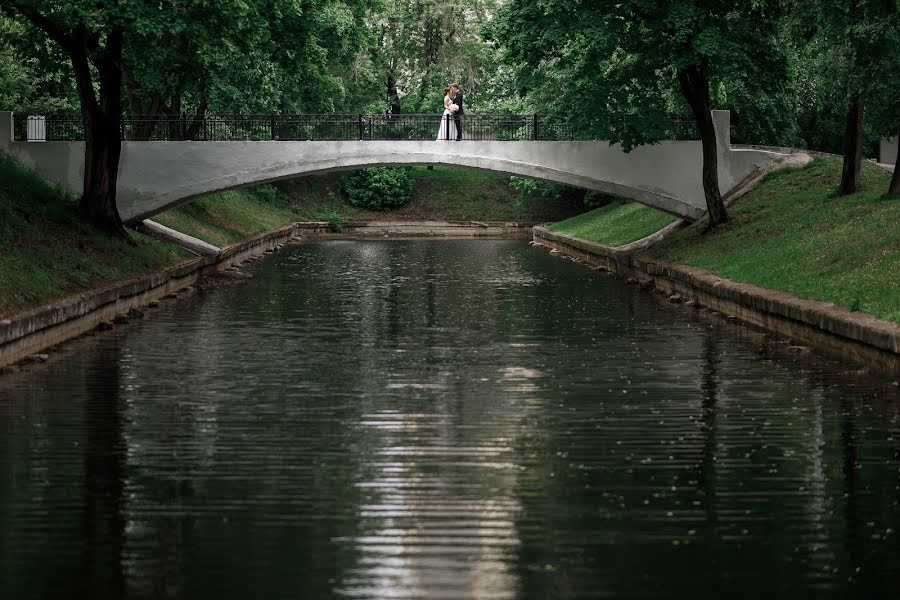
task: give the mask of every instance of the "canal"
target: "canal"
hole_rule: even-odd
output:
[[[0,378],[0,591],[3,598],[551,598],[898,597],[900,577],[900,399],[893,383],[805,353],[655,296],[519,241],[332,241],[299,244],[158,308],[142,321],[68,344],[45,365]]]

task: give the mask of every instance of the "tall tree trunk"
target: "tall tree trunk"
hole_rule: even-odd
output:
[[[81,211],[96,228],[127,240],[131,239],[125,230],[116,206],[116,195],[118,168],[121,151],[121,96],[122,74],[121,69],[122,31],[112,30],[107,36],[104,56],[94,61],[99,76],[100,102],[95,97],[83,31],[76,32],[76,42],[72,47],[71,56],[83,115],[85,135],[85,159],[83,193],[80,202]]]
[[[728,221],[727,212],[719,188],[717,165],[717,148],[715,128],[712,119],[708,80],[702,67],[694,65],[678,71],[678,78],[682,93],[692,109],[701,138],[702,148],[702,180],[709,219],[709,229]]]
[[[159,120],[159,115],[164,105],[162,96],[156,92],[151,92],[147,94],[142,94],[140,85],[130,71],[123,66],[123,81],[130,111],[130,126],[126,128],[127,139],[134,140],[150,140]],[[147,104],[142,100],[148,100]]]
[[[396,85],[395,73],[393,69],[389,69],[386,81],[387,100],[389,107],[389,113],[392,115],[399,115],[401,112],[401,108],[399,96]]]
[[[894,171],[888,190],[888,195],[900,195],[900,146],[898,146],[898,150],[896,154]],[[900,142],[900,135],[897,136],[898,142]]]
[[[861,94],[857,91],[851,99],[846,116],[846,125],[843,143],[843,164],[839,195],[844,196],[858,192],[861,168],[862,143],[863,131],[863,104]]]
[[[110,29],[104,37],[98,32],[89,33],[83,22],[69,30],[60,26],[51,18],[37,11],[31,4],[15,2],[11,7],[24,16],[56,42],[68,55],[73,67],[85,131],[85,158],[83,191],[80,203],[81,211],[95,227],[110,234],[132,241],[123,225],[116,206],[116,190],[119,160],[121,151],[121,116],[123,33],[121,29]],[[96,95],[90,65],[92,61],[99,77],[99,102]]]
[[[195,140],[197,137],[204,122],[206,113],[208,109],[208,100],[203,100],[198,107],[194,115],[192,120],[185,133],[185,140]]]

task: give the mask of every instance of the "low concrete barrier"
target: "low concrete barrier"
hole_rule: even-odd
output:
[[[677,294],[682,299],[721,313],[730,319],[762,328],[798,340],[831,355],[856,362],[893,376],[900,376],[900,325],[879,319],[871,315],[850,311],[831,303],[801,299],[786,293],[728,280],[703,269],[688,267],[650,259],[566,234],[552,232],[543,227],[535,227],[532,232],[534,242],[614,273],[622,277],[635,279],[644,286],[668,294]]]
[[[294,237],[297,231],[296,223],[265,234],[224,249],[216,255],[187,260],[146,275],[113,284],[97,290],[66,297],[0,321],[0,367],[8,365],[94,329],[103,322],[107,322],[192,285],[205,275],[224,270],[251,257],[275,248]]]
[[[343,231],[351,235],[361,237],[379,237],[390,236],[413,237],[494,237],[529,236],[531,227],[536,223],[456,221],[427,221],[405,222],[373,221],[369,222],[357,221],[351,221],[342,225]]]

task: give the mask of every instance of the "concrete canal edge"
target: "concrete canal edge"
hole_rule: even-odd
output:
[[[227,269],[248,259],[273,251],[302,233],[343,238],[402,237],[519,237],[525,237],[530,233],[531,223],[457,221],[381,222],[355,221],[342,224],[342,233],[328,233],[332,224],[325,222],[299,222],[262,234],[206,256],[186,260],[151,273],[86,292],[62,298],[0,321],[0,368],[35,357],[38,353],[115,321],[126,321],[130,312],[134,314],[150,304],[195,284],[204,277]],[[192,245],[168,236],[169,240],[191,249]],[[189,242],[199,242],[188,237]]]
[[[652,289],[670,296],[671,301],[693,302],[695,306],[716,311],[730,320],[755,326],[805,344],[834,357],[864,365],[874,371],[885,373],[893,377],[900,375],[900,325],[862,313],[852,312],[831,303],[801,299],[789,294],[749,284],[739,283],[717,276],[706,270],[642,258],[634,252],[624,251],[562,233],[552,232],[543,227],[533,227],[533,242],[640,284],[645,289]]]
[[[428,220],[426,221],[349,221],[340,224],[340,232],[335,232],[332,223],[315,221],[298,223],[298,227],[304,230],[325,233],[338,234],[343,237],[371,238],[376,237],[459,237],[465,238],[484,237],[494,238],[513,237],[530,237],[531,229],[537,223],[502,221],[458,221]]]
[[[248,259],[277,249],[296,236],[299,229],[296,223],[254,237],[224,249],[215,255],[189,259],[154,272],[87,292],[69,296],[15,315],[0,322],[0,368],[33,356],[42,351],[95,329],[103,323],[127,319],[130,310],[133,314],[151,303],[191,286],[205,276],[225,270]]]

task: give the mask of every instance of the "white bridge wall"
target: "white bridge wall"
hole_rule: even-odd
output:
[[[507,173],[576,186],[628,198],[694,221],[706,211],[701,178],[701,147],[699,141],[670,141],[637,148],[627,154],[617,145],[605,142],[547,141],[499,142],[495,141],[345,141],[171,142],[125,141],[122,148],[117,197],[120,214],[125,222],[136,222],[173,207],[214,192],[305,175],[370,166],[395,165],[445,165]],[[12,113],[0,113],[0,149],[49,179],[78,192],[82,188],[84,142],[12,142]],[[760,150],[731,150],[728,111],[714,111],[719,146],[718,159],[721,192],[726,193],[755,168],[780,154]]]

